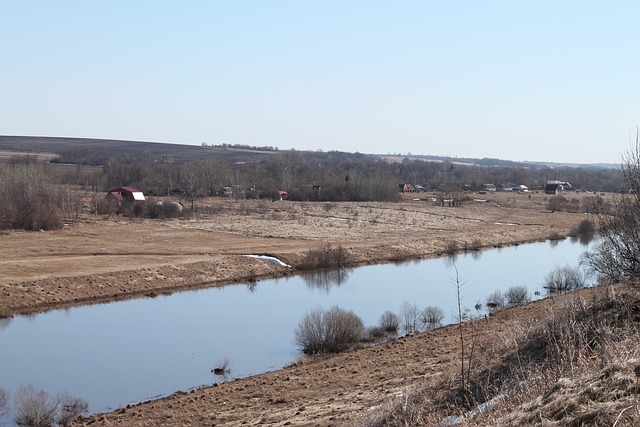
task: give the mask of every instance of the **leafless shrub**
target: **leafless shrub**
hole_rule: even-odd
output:
[[[423,325],[428,329],[432,329],[436,327],[441,325],[441,323],[444,318],[444,312],[442,308],[435,306],[428,306],[423,309],[420,316],[420,320]]]
[[[349,264],[351,256],[341,245],[335,248],[328,246],[324,248],[313,250],[308,252],[298,268],[304,270],[326,269],[333,268],[344,268]]]
[[[414,333],[419,330],[420,318],[420,310],[416,304],[412,304],[405,301],[400,308],[400,316],[402,328],[406,334]]]
[[[552,292],[566,292],[571,291],[585,287],[586,281],[585,277],[581,270],[577,267],[572,267],[568,265],[562,267],[558,266],[544,277],[544,287]]]
[[[481,249],[482,247],[482,242],[478,239],[474,239],[469,246],[469,249],[475,251],[477,251]]]
[[[54,397],[49,397],[48,393],[43,390],[36,390],[31,384],[26,387],[21,386],[18,390],[15,397],[14,408],[15,415],[14,420],[18,426],[31,427],[46,427],[53,426],[55,421],[60,426],[65,427],[70,425],[77,417],[86,413],[88,409],[88,404],[85,400],[72,396],[66,392],[60,393]]]
[[[354,423],[355,427],[391,427],[433,425],[428,418],[427,402],[422,394],[412,391],[404,391],[395,394],[386,400],[382,405],[367,413],[359,420]]]
[[[523,304],[530,301],[530,299],[527,288],[524,286],[513,286],[508,289],[504,294],[507,305],[512,306]]]
[[[390,311],[385,311],[380,317],[379,322],[379,326],[386,332],[397,332],[400,325],[400,318],[394,313]]]
[[[580,211],[580,201],[576,198],[568,199],[561,195],[557,195],[552,197],[549,201],[548,205],[548,209],[553,212],[558,211],[563,211],[575,213]]]
[[[8,415],[9,408],[8,403],[8,399],[9,395],[7,391],[4,389],[0,389],[0,417],[2,417]]]
[[[382,327],[378,326],[372,326],[366,328],[364,340],[367,342],[372,343],[378,342],[384,339],[388,334]]]
[[[60,401],[56,399],[51,399],[45,391],[41,390],[37,390],[31,385],[24,387],[20,387],[17,392],[15,398],[14,409],[15,413],[14,420],[18,426],[33,427],[53,426],[55,416],[59,409],[60,405]]]
[[[351,311],[347,311],[336,306],[326,311],[320,308],[313,310],[305,315],[298,325],[295,331],[295,341],[300,347],[305,354],[313,354],[334,353],[344,351],[361,341],[364,335],[365,329],[362,319],[356,315]]]
[[[598,196],[587,196],[582,199],[582,212],[589,214],[597,214],[601,212],[607,208],[607,204],[602,197]]]
[[[0,200],[2,200],[2,207],[0,211],[0,228],[5,229],[10,228],[32,230],[45,230],[58,229],[62,227],[60,216],[64,199],[59,191],[52,183],[52,178],[44,165],[26,163],[28,164],[18,164],[0,168]]]
[[[7,307],[0,305],[0,319],[9,318],[11,318],[12,317],[11,312]]]
[[[160,201],[156,202],[154,199],[150,199],[144,202],[144,216],[148,218],[156,219],[179,218],[182,214],[183,206],[176,202],[168,202]]]
[[[317,361],[318,360],[318,356],[309,355],[305,354],[299,354],[301,355],[296,355],[292,360],[286,367],[298,367],[308,365],[313,363]]]
[[[87,413],[88,409],[88,403],[86,400],[72,396],[66,392],[64,392],[59,394],[58,398],[60,402],[59,411],[56,417],[59,426],[64,427],[69,426],[78,417]]]
[[[490,312],[493,312],[501,310],[505,307],[505,296],[500,290],[496,290],[487,297],[486,301],[486,305],[489,309]]]
[[[446,243],[445,247],[445,251],[446,253],[451,255],[455,254],[458,250],[458,243],[454,241],[450,241]]]
[[[556,231],[551,231],[549,234],[548,239],[552,241],[555,241],[564,239],[565,237],[561,235]]]
[[[591,234],[595,232],[595,225],[592,220],[587,219],[583,219],[580,223],[577,228],[577,231],[579,235]]]
[[[216,375],[226,375],[230,373],[231,371],[231,367],[230,369],[231,364],[229,359],[228,357],[224,357],[217,362],[213,369],[211,369],[211,373],[215,374]]]

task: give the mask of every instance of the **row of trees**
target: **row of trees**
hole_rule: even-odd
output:
[[[178,162],[145,160],[139,156],[128,159],[110,157],[101,161],[100,167],[84,168],[91,173],[81,173],[81,168],[70,170],[60,179],[63,183],[74,184],[100,191],[126,185],[142,189],[146,194],[159,195],[178,193],[191,198],[220,194],[225,187],[237,197],[276,197],[278,189],[289,192],[291,198],[298,200],[392,200],[397,198],[398,183],[422,184],[430,189],[480,190],[485,183],[503,183],[526,184],[530,189],[542,188],[548,180],[561,179],[585,190],[618,192],[625,187],[620,170],[588,168],[557,168],[539,167],[465,165],[405,158],[402,162],[390,162],[374,156],[355,153],[333,152],[307,152],[287,150],[271,152],[258,160],[247,158],[246,162],[241,161],[233,163],[220,157],[211,156],[195,161]]]
[[[62,226],[62,217],[78,217],[80,206],[78,195],[67,186],[55,185],[52,181],[50,172],[46,164],[24,163],[4,167],[0,169],[0,200],[2,200],[2,209],[0,209],[0,229],[7,229],[46,230],[57,229]]]
[[[220,193],[223,187],[239,189],[244,197],[275,197],[278,190],[288,191],[293,200],[396,200],[399,183],[421,184],[430,189],[445,190],[480,190],[485,183],[510,183],[524,184],[533,189],[542,187],[549,180],[562,178],[585,190],[618,192],[625,187],[619,170],[603,169],[568,168],[563,169],[541,168],[492,167],[464,165],[448,166],[442,163],[406,159],[400,163],[390,163],[373,156],[345,153],[319,153],[290,150],[273,153],[267,161],[235,164],[213,157],[190,163],[132,163],[109,159],[104,166],[105,188],[121,185],[129,185],[143,189],[146,193],[162,195],[177,191],[192,197],[203,195],[213,196]]]

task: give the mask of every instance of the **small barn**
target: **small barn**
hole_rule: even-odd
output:
[[[144,195],[141,191],[136,189],[132,187],[119,187],[110,191],[109,191],[106,197],[108,199],[118,201],[127,201],[131,202],[138,201],[144,201],[145,199]]]
[[[561,190],[561,188],[560,184],[550,183],[549,183],[545,185],[544,192],[546,194],[556,195],[557,193],[558,195]]]
[[[398,186],[399,191],[403,193],[415,193],[419,192],[419,189],[413,184],[403,183],[399,183]]]
[[[282,190],[278,190],[277,192],[279,196],[279,200],[282,201],[288,199],[289,192]]]

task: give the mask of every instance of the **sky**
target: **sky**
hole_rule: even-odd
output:
[[[0,0],[0,135],[66,136],[194,144],[241,144],[284,149],[439,155],[526,161],[550,161],[580,163],[618,163],[634,141],[640,118],[640,1],[464,1],[396,0],[251,1],[77,0],[40,1]]]

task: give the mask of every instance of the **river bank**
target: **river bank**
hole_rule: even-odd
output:
[[[0,235],[0,316],[24,314],[77,305],[96,303],[226,284],[290,274],[291,268],[247,257],[250,253],[274,256],[296,269],[309,251],[328,246],[342,246],[348,253],[352,266],[419,258],[437,257],[454,249],[498,247],[547,239],[551,236],[566,236],[584,218],[583,214],[548,211],[547,204],[550,196],[539,194],[498,195],[489,200],[471,200],[459,207],[436,206],[430,199],[406,199],[397,203],[311,203],[211,200],[202,203],[202,213],[191,219],[159,221],[88,216],[55,232],[11,232]]]

